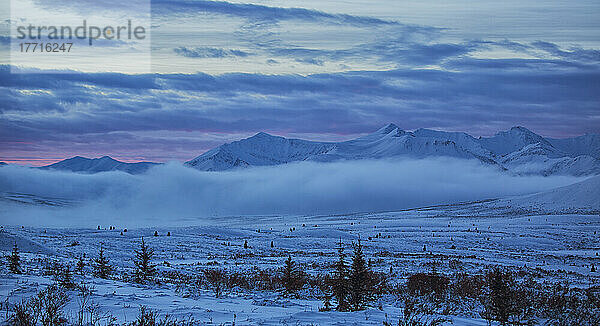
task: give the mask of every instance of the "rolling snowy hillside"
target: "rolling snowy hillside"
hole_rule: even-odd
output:
[[[104,156],[100,158],[95,158],[91,159],[79,156],[77,156],[53,164],[41,167],[41,169],[62,170],[74,172],[89,173],[94,173],[110,171],[121,171],[133,174],[143,173],[151,167],[160,163],[145,162],[129,163],[118,161],[108,156]]]
[[[567,212],[571,213],[579,211],[593,212],[600,213],[600,176],[594,176],[583,181],[570,185],[553,189],[549,191],[506,199],[500,201],[501,205],[509,205],[513,207],[540,209],[546,211],[563,212]]]
[[[516,174],[551,175],[592,175],[600,173],[599,145],[598,136],[590,135],[569,139],[546,139],[522,127],[514,127],[507,131],[498,132],[494,137],[477,139],[465,133],[419,129],[413,132],[405,131],[392,123],[373,133],[353,140],[342,142],[317,142],[273,136],[262,132],[254,136],[217,147],[187,162],[188,166],[207,171],[222,171],[241,167],[277,165],[297,161],[317,161],[326,162],[338,160],[376,159],[406,156],[419,158],[437,156],[443,156],[478,160],[486,164],[493,165]]]

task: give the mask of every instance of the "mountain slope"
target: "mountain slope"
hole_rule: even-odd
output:
[[[538,143],[527,145],[522,149],[506,155],[502,157],[499,162],[510,171],[519,174],[540,174],[546,176],[555,174],[581,176],[581,175],[600,174],[600,161],[590,156],[584,155],[575,157],[571,157],[555,148],[547,142]]]
[[[79,156],[74,157],[46,166],[40,167],[40,169],[59,170],[84,173],[94,173],[112,171],[121,171],[133,174],[137,174],[145,172],[151,167],[160,163],[145,162],[129,163],[118,161],[108,156],[104,156],[100,158],[95,158],[91,159]]]
[[[199,156],[187,162],[186,165],[202,170],[209,171],[217,171],[226,170],[239,167],[254,166],[277,165],[297,161],[305,160],[315,156],[328,153],[335,148],[335,143],[314,142],[296,139],[289,139],[282,137],[269,135],[261,132],[249,138],[222,145]]]
[[[600,160],[600,135],[584,135],[573,138],[561,139],[553,139],[549,138],[548,141],[556,148],[568,154],[573,157],[584,155],[588,155]]]
[[[582,210],[600,212],[600,176],[594,176],[583,181],[567,186],[554,189],[549,191],[503,200],[498,204],[510,205],[514,207],[542,209],[548,211],[561,211],[565,212]]]
[[[339,155],[347,159],[362,159],[367,158],[372,159],[393,157],[403,155],[420,158],[432,156],[445,156],[463,158],[473,158],[478,159],[486,163],[496,164],[491,158],[491,153],[485,150],[475,143],[471,142],[466,134],[461,135],[430,130],[420,129],[414,132],[407,132],[402,130],[394,124],[390,124],[385,127],[372,134],[352,140],[340,143],[339,142],[335,152]]]
[[[482,138],[479,140],[481,145],[498,156],[502,156],[521,149],[528,145],[539,143],[546,145],[552,146],[547,140],[540,136],[523,127],[517,126],[510,129],[511,130],[498,132],[495,136],[487,138]]]

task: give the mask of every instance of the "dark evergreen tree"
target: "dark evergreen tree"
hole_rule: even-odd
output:
[[[332,306],[331,301],[332,296],[330,293],[326,293],[325,291],[323,301],[323,307],[322,307],[318,310],[322,312],[326,311],[330,311],[332,310]]]
[[[290,294],[295,292],[301,288],[303,284],[302,279],[302,274],[299,270],[295,262],[292,259],[290,254],[285,262],[285,266],[283,268],[283,274],[281,279],[284,286],[284,290],[286,294]]]
[[[155,251],[146,244],[142,236],[140,250],[136,250],[135,253],[134,263],[136,267],[136,280],[141,283],[149,280],[156,275],[156,266],[151,261]]]
[[[338,260],[334,266],[334,270],[332,274],[331,281],[331,287],[333,296],[337,303],[336,309],[339,311],[347,311],[349,307],[348,304],[348,267],[345,260],[345,255],[342,241],[340,240],[338,248]]]
[[[75,288],[75,283],[73,277],[72,272],[69,266],[64,265],[60,265],[55,275],[55,279],[61,287],[65,288],[66,289],[71,289]]]
[[[362,249],[362,245],[360,239],[359,239],[357,244],[353,246],[354,248],[348,283],[349,301],[350,308],[354,311],[361,310],[365,308],[367,304],[371,299],[373,291],[372,288],[372,274],[367,265],[365,259]]]
[[[112,267],[110,266],[108,258],[104,256],[104,251],[102,246],[100,246],[98,257],[94,259],[93,270],[94,268],[94,276],[105,279],[109,278],[112,271]]]
[[[86,265],[84,259],[83,255],[79,257],[78,260],[76,267],[76,272],[83,276],[84,273],[84,269]]]
[[[489,318],[493,320],[499,321],[501,325],[506,325],[514,312],[513,305],[513,280],[512,276],[509,272],[505,272],[499,268],[495,268],[492,270],[487,272],[486,278],[487,292],[487,297],[484,301],[484,307]]]
[[[8,265],[10,272],[11,272],[15,274],[21,274],[21,270],[20,257],[18,249],[16,242],[15,241],[11,255],[9,258],[9,267]]]

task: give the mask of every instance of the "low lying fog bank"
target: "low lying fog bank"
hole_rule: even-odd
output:
[[[13,192],[76,200],[79,204],[68,208],[41,207],[9,204],[5,201],[0,202],[0,223],[22,225],[72,226],[115,225],[148,225],[205,222],[215,217],[232,215],[344,213],[401,209],[436,204],[483,199],[538,192],[580,181],[582,178],[560,176],[546,177],[515,177],[475,161],[446,158],[432,158],[325,163],[303,162],[271,167],[262,167],[226,172],[202,172],[173,163],[155,167],[142,175],[131,175],[120,172],[109,172],[90,175],[42,170],[12,166],[0,167],[0,192]]]

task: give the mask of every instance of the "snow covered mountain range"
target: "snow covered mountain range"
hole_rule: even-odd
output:
[[[405,156],[418,158],[441,156],[474,159],[517,174],[534,174],[549,175],[558,174],[578,176],[600,174],[600,135],[588,135],[566,139],[551,139],[540,136],[523,127],[515,127],[487,138],[475,138],[465,133],[420,129],[411,132],[402,130],[394,124],[390,124],[373,133],[353,140],[341,142],[317,142],[273,136],[262,132],[248,138],[219,146],[187,162],[188,166],[207,171],[222,171],[241,167],[275,165],[298,161],[315,161],[326,162],[339,160],[375,159]]]
[[[108,156],[104,156],[100,158],[94,158],[92,159],[79,156],[73,157],[47,166],[39,167],[42,169],[61,170],[85,173],[95,173],[109,171],[121,171],[133,174],[137,174],[145,172],[152,166],[159,164],[160,163],[145,162],[127,163],[116,160]]]
[[[221,171],[253,166],[268,166],[300,161],[310,161],[327,162],[342,160],[376,159],[402,157],[424,158],[429,157],[449,157],[475,159],[511,173],[522,175],[568,175],[579,176],[600,174],[600,135],[586,135],[573,138],[561,139],[544,138],[523,127],[514,127],[507,131],[502,131],[491,137],[482,137],[476,138],[462,132],[448,132],[425,129],[405,131],[392,123],[372,133],[352,140],[340,142],[321,142],[286,138],[261,132],[251,137],[225,144],[208,151],[185,163],[189,167],[205,171]],[[133,174],[143,173],[152,166],[159,164],[150,162],[128,163],[117,161],[107,156],[91,159],[78,156],[40,168],[87,173],[94,173],[108,171],[122,171]]]

